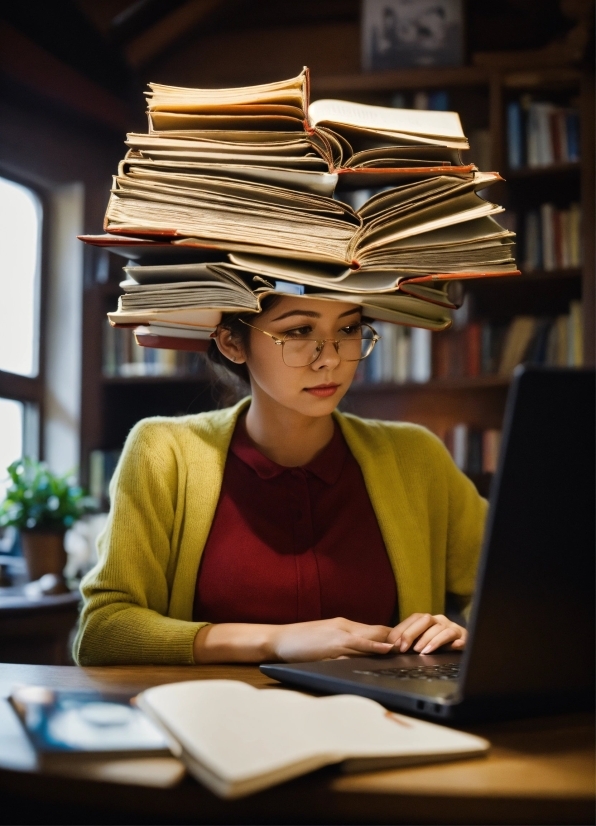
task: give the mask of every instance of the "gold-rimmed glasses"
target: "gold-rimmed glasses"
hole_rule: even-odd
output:
[[[239,320],[244,324],[270,337],[276,345],[281,346],[283,360],[286,365],[292,367],[304,367],[314,363],[320,356],[327,342],[331,342],[341,360],[348,361],[360,361],[368,357],[372,352],[376,343],[381,338],[370,325],[362,323],[348,327],[344,337],[337,339],[325,339],[321,340],[298,335],[290,332],[280,337],[240,319]]]

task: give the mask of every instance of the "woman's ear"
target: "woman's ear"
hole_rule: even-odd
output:
[[[233,335],[230,330],[220,326],[217,329],[214,337],[218,348],[224,357],[237,364],[241,364],[246,362],[246,358],[243,347]]]

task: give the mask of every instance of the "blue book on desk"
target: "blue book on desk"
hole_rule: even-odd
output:
[[[169,754],[167,743],[162,734],[140,709],[133,705],[127,697],[107,696],[94,691],[62,691],[39,686],[21,686],[12,692],[10,702],[35,749],[42,764],[94,758],[104,759],[108,757],[159,756]]]

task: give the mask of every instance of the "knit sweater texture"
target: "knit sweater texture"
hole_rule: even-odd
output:
[[[176,418],[156,417],[140,421],[130,432],[110,486],[111,508],[106,526],[98,540],[98,562],[81,583],[84,605],[73,650],[78,665],[141,664],[193,664],[193,642],[197,631],[207,623],[192,622],[193,602],[201,557],[218,503],[228,449],[238,417],[251,402],[247,398],[232,408]],[[396,581],[401,620],[415,612],[443,613],[447,592],[469,602],[473,590],[486,513],[486,501],[480,497],[471,481],[457,469],[443,443],[426,429],[412,424],[366,420],[336,411],[334,415],[360,468],[386,547]],[[339,512],[329,518],[342,518]]]

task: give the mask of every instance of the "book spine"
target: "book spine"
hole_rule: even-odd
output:
[[[458,424],[453,429],[453,458],[455,463],[459,469],[465,472],[467,469],[468,447],[468,426],[465,424]]]
[[[561,255],[560,262],[560,267],[566,269],[571,267],[571,234],[570,230],[571,218],[571,213],[569,209],[558,211],[560,234],[560,251]]]
[[[410,329],[405,327],[400,327],[397,329],[396,352],[395,381],[398,383],[406,383],[409,379],[410,349],[411,336],[410,338]]]
[[[476,377],[480,375],[482,368],[482,325],[478,322],[472,322],[467,327],[465,331],[466,365],[466,374],[470,377]]]
[[[477,430],[464,423],[459,423],[445,432],[443,439],[445,444],[458,468],[474,479],[483,475],[491,475],[496,472],[501,442],[501,431],[496,429]]]
[[[581,253],[580,231],[581,217],[580,205],[577,203],[571,203],[569,210],[569,229],[570,267],[580,267],[582,262]]]
[[[428,330],[420,328],[412,328],[411,333],[411,380],[420,383],[426,382],[431,378],[432,368],[432,333]]]
[[[482,437],[482,472],[492,474],[496,472],[501,440],[501,431],[496,429],[490,429],[483,432]]]
[[[540,165],[539,136],[539,128],[538,113],[536,108],[536,104],[531,103],[528,107],[527,120],[527,165],[530,167],[535,167]]]
[[[570,162],[578,162],[580,159],[580,138],[579,131],[580,125],[578,112],[567,112],[566,119],[567,151],[568,151],[567,160]]]
[[[562,113],[554,109],[548,116],[548,124],[550,136],[550,142],[552,149],[552,161],[556,163],[563,161],[562,150],[562,143],[560,135],[560,125]]]
[[[433,337],[433,351],[432,355],[433,365],[433,376],[438,379],[446,379],[449,375],[449,349],[450,335],[448,331],[438,336]]]
[[[521,168],[524,164],[523,139],[522,114],[521,106],[519,102],[515,101],[509,103],[507,107],[507,125],[508,147],[508,164],[511,169],[516,169]]]
[[[551,213],[553,244],[553,269],[560,269],[563,265],[563,228],[561,211],[557,209],[553,208]]]
[[[524,269],[529,272],[540,269],[542,265],[542,248],[541,227],[540,214],[536,211],[531,211],[525,215],[524,222],[523,238],[524,254]]]
[[[552,204],[548,203],[543,203],[540,208],[542,247],[542,260],[544,270],[551,271],[555,269],[555,254],[554,239],[553,212],[554,208]]]

